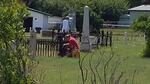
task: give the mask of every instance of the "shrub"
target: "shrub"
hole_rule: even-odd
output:
[[[0,3],[0,84],[30,84],[33,82],[28,70],[30,69],[29,65],[31,62],[31,60],[29,59],[27,50],[23,45],[25,38],[24,39],[25,35],[23,25],[23,17],[27,16],[28,14],[26,7],[17,0],[1,0]]]
[[[144,16],[139,17],[132,25],[131,27],[136,31],[137,31],[145,33],[146,39],[146,48],[144,52],[144,57],[150,57],[150,16],[146,15],[142,15]]]

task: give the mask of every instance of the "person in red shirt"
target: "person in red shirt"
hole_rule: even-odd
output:
[[[67,42],[67,43],[63,45],[68,45],[69,47],[69,49],[71,57],[74,57],[79,58],[80,56],[80,47],[77,40],[69,34],[65,36],[65,38]]]

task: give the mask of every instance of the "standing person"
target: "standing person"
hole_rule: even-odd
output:
[[[69,46],[69,49],[71,57],[79,58],[80,56],[80,48],[77,40],[69,34],[65,36],[65,38],[67,42],[67,43],[63,45],[68,46]]]
[[[62,32],[69,32],[70,28],[69,21],[69,17],[67,15],[62,22]]]

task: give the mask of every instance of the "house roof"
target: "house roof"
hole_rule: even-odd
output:
[[[143,5],[139,6],[128,9],[130,11],[150,11],[150,5]]]
[[[48,16],[53,16],[48,13],[37,10],[36,9],[28,8],[28,10],[40,13]]]

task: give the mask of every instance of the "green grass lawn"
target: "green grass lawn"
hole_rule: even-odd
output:
[[[104,79],[103,72],[104,68],[103,70],[104,65],[109,58],[111,57],[112,53],[114,53],[114,57],[110,63],[109,64],[107,68],[106,75],[107,73],[107,80],[108,81],[111,74],[111,69],[115,67],[115,63],[117,59],[118,60],[121,61],[122,59],[127,58],[124,62],[123,60],[121,64],[118,69],[117,71],[116,69],[116,74],[115,78],[117,79],[118,75],[123,71],[124,74],[122,78],[121,77],[122,82],[118,84],[125,84],[127,83],[123,83],[127,78],[129,82],[126,84],[150,84],[150,79],[149,81],[150,75],[150,58],[144,58],[142,57],[142,53],[144,49],[145,45],[144,37],[140,37],[140,34],[139,36],[133,37],[134,36],[129,36],[129,39],[128,44],[125,44],[123,37],[124,36],[113,36],[113,46],[111,47],[100,47],[99,49],[95,49],[90,53],[81,53],[81,58],[85,56],[86,56],[84,63],[84,68],[87,68],[88,70],[88,79],[86,83],[84,84],[93,84],[89,81],[91,81],[92,74],[91,76],[92,71],[90,70],[89,63],[89,59],[91,62],[93,68],[99,61],[101,61],[101,63],[99,67],[98,66],[98,71],[100,74],[102,78],[103,81]],[[57,57],[48,57],[43,56],[35,58],[40,62],[39,63],[37,67],[33,70],[35,77],[37,81],[41,81],[41,84],[82,84],[81,73],[79,67],[79,60],[74,58],[70,58],[64,57],[65,58]],[[125,31],[132,31],[127,29],[120,30],[114,29],[112,30],[116,33],[122,33]],[[133,75],[135,70],[136,70],[135,76],[134,80],[133,78]],[[96,84],[100,84],[98,80]],[[102,59],[102,60],[99,60],[99,58]],[[106,83],[107,84],[109,83],[106,82]],[[132,80],[134,81],[133,83]]]

